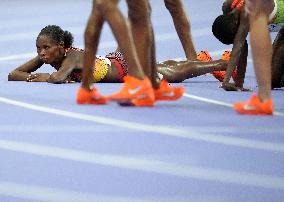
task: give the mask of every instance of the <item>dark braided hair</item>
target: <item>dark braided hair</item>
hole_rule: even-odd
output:
[[[235,19],[234,15],[221,15],[217,17],[213,23],[212,28],[213,35],[221,42],[228,45],[231,44],[233,44],[234,40],[236,34],[238,29],[239,23],[236,23],[236,19]]]
[[[63,31],[59,26],[55,25],[49,25],[45,27],[40,31],[38,37],[43,35],[48,37],[53,40],[58,44],[61,42],[64,42],[64,48],[69,48],[72,46],[74,39],[72,35],[69,31]]]

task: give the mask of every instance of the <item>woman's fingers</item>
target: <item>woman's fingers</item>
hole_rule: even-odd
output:
[[[36,74],[29,74],[29,75],[26,80],[28,82],[33,82],[34,80],[35,79],[39,76]]]

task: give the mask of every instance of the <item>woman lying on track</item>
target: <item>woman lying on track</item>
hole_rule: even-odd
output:
[[[8,76],[9,81],[45,82],[58,83],[80,82],[82,69],[83,50],[72,46],[73,42],[73,37],[71,33],[67,31],[63,31],[59,26],[53,25],[49,25],[41,30],[36,40],[37,56],[12,71]],[[226,70],[227,65],[227,61],[221,60],[211,61],[212,59],[206,51],[201,51],[196,60],[178,61],[172,60],[168,60],[157,64],[159,76],[157,79],[162,77],[170,82],[181,82],[186,79],[206,74],[213,71]],[[121,82],[123,78],[128,72],[127,64],[122,53],[120,52],[112,52],[103,57],[97,55],[93,72],[93,82]],[[47,73],[33,73],[44,64],[48,64],[55,68],[56,71],[51,74]]]

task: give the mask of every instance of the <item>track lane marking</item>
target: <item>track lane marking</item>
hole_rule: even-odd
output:
[[[23,102],[13,100],[8,98],[0,97],[0,102],[32,110],[46,113],[58,115],[70,118],[88,121],[102,124],[125,128],[133,130],[137,130],[151,133],[167,135],[168,136],[176,137],[200,141],[213,143],[227,145],[260,150],[276,152],[284,152],[284,143],[274,143],[265,141],[255,140],[250,140],[242,138],[236,137],[232,137],[221,135],[217,135],[212,133],[208,134],[195,131],[189,131],[178,128],[169,127],[163,126],[157,126],[149,125],[141,123],[126,121],[98,116],[90,115],[74,112],[57,109]]]
[[[21,152],[40,156],[44,156],[61,159],[92,164],[140,171],[144,172],[161,174],[166,175],[207,181],[211,181],[221,183],[225,183],[257,187],[262,188],[284,190],[284,178],[279,176],[263,175],[246,172],[242,172],[197,166],[175,164],[151,159],[153,158],[138,158],[134,156],[128,156],[107,154],[103,154],[78,150],[62,148],[53,146],[48,146],[5,140],[0,139],[0,148],[6,150],[17,152]]]

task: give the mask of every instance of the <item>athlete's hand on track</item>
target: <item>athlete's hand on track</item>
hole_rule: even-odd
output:
[[[220,87],[227,91],[252,91],[249,89],[245,88],[236,86],[234,83],[225,83],[223,82]]]
[[[35,74],[31,74],[27,77],[26,81],[29,82],[46,82],[50,76],[50,74],[48,73],[37,73]]]

